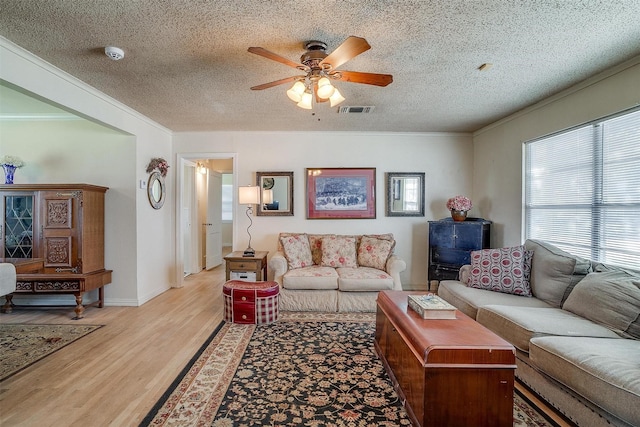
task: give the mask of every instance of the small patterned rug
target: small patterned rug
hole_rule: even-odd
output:
[[[140,426],[191,426],[236,427],[269,425],[276,426],[411,426],[410,421],[374,349],[375,315],[367,313],[295,313],[283,312],[278,323],[258,326],[222,323],[143,421]],[[536,411],[515,393],[514,398],[514,426],[546,426],[550,424]]]
[[[100,328],[102,325],[44,325],[22,324],[0,324],[0,381],[4,380],[45,357],[86,335]]]

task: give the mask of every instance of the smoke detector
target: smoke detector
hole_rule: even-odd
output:
[[[117,47],[112,46],[108,46],[106,47],[105,48],[105,54],[111,59],[116,61],[122,59],[124,56],[124,51],[121,49]]]

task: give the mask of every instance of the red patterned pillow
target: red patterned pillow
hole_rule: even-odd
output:
[[[327,236],[322,239],[322,266],[335,267],[333,268],[344,267],[357,267],[356,246],[356,238],[348,236],[340,236],[330,235],[332,236]]]
[[[521,246],[473,251],[471,255],[471,268],[468,286],[470,287],[524,296],[531,296],[530,276],[532,252],[526,250],[522,244]]]
[[[308,236],[305,234],[296,234],[298,235],[283,236],[279,238],[283,247],[285,256],[287,259],[290,269],[294,269],[306,267],[313,265],[312,255],[309,244]]]
[[[357,257],[358,265],[364,267],[369,267],[385,271],[386,263],[390,255],[395,244],[395,241],[391,241],[368,236],[362,236],[358,248]]]

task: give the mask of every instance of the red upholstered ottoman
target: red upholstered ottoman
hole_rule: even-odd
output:
[[[258,282],[251,282],[235,280],[229,280],[223,286],[224,310],[224,317],[226,322],[248,324],[266,324],[274,322],[279,319],[279,287],[278,283],[274,281]]]

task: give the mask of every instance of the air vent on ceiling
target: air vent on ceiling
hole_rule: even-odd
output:
[[[375,107],[373,106],[343,106],[338,108],[338,113],[340,114],[344,114],[361,113],[365,114],[373,112],[373,111]]]

